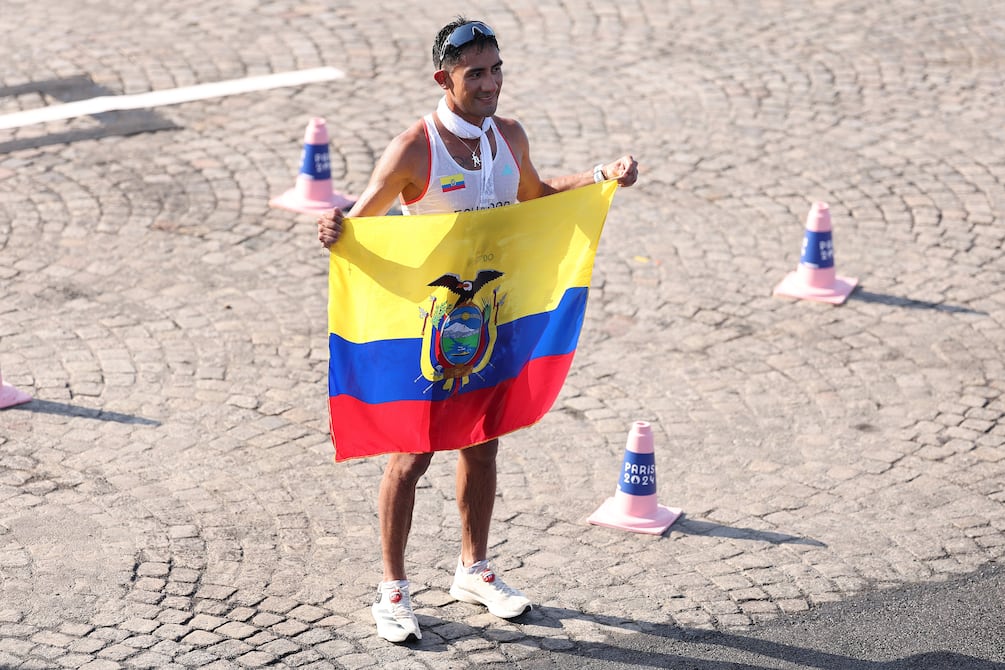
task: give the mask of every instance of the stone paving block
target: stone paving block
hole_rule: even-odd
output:
[[[297,602],[291,599],[275,597],[268,597],[257,605],[258,609],[262,611],[278,614],[286,614],[298,606]]]
[[[234,639],[244,639],[254,634],[259,630],[255,627],[236,621],[231,621],[213,630],[216,634],[228,637]]]
[[[286,613],[291,618],[310,623],[315,622],[329,615],[328,611],[321,608],[308,605],[301,605]]]
[[[176,567],[171,569],[169,579],[173,581],[192,583],[197,582],[201,576],[199,571],[187,568],[182,568]]]
[[[309,629],[308,625],[298,621],[286,620],[271,626],[271,630],[280,636],[289,637],[293,637],[298,635]]]
[[[132,635],[129,631],[106,627],[104,628],[98,628],[92,631],[87,636],[96,640],[100,640],[112,642],[121,642]]]
[[[357,653],[344,655],[338,659],[339,665],[349,670],[361,670],[365,668],[379,667],[379,662],[377,658],[368,654]],[[506,658],[502,654],[496,653],[491,657],[480,655],[472,655],[470,658],[472,662],[481,665],[493,662],[505,662]]]
[[[296,652],[300,650],[300,646],[289,641],[289,640],[277,638],[260,645],[259,650],[269,654],[277,658],[281,658],[288,655]]]
[[[0,652],[25,656],[32,650],[36,643],[24,640],[20,640],[9,638],[7,639],[0,639]]]
[[[79,668],[94,660],[93,656],[86,654],[66,654],[54,660],[59,667],[72,668]]]
[[[72,641],[68,646],[69,651],[79,653],[92,654],[109,645],[111,641],[90,637],[87,637]]]
[[[167,623],[159,627],[153,631],[153,635],[159,638],[176,641],[190,633],[193,629],[189,626],[179,624]]]
[[[114,644],[103,649],[95,655],[102,659],[116,661],[122,661],[137,653],[137,649],[123,644]]]
[[[101,659],[95,659],[80,666],[80,670],[120,670],[121,665],[112,661]]]
[[[127,599],[132,602],[154,605],[162,601],[164,597],[162,593],[140,590],[129,592]]]
[[[197,647],[209,646],[217,643],[223,639],[220,635],[204,630],[195,630],[180,640],[184,644]]]
[[[162,638],[149,634],[142,634],[140,635],[134,635],[123,640],[121,644],[138,649],[148,649],[158,643]]]
[[[234,659],[239,656],[243,655],[252,651],[252,647],[239,640],[230,639],[222,641],[207,648],[208,651],[224,659]]]
[[[166,609],[157,614],[157,620],[163,623],[180,625],[185,623],[192,619],[192,615],[189,611],[174,609]]]
[[[204,667],[210,670],[236,670],[242,666],[227,660],[217,660]]]
[[[167,656],[153,652],[145,652],[127,660],[126,664],[130,667],[143,668],[164,668],[168,666],[171,659]]]
[[[55,632],[42,631],[30,637],[31,641],[45,646],[66,649],[75,638]]]
[[[295,654],[283,659],[284,662],[291,667],[298,668],[306,666],[312,663],[315,663],[322,659],[322,655],[314,650],[310,649]]]
[[[170,571],[170,565],[167,563],[146,562],[139,565],[136,569],[137,576],[142,577],[166,577]]]
[[[227,619],[222,618],[205,614],[198,614],[191,618],[188,624],[191,628],[207,631],[212,631],[226,623]]]
[[[235,588],[222,585],[204,584],[199,587],[194,597],[205,599],[216,600],[225,600],[235,592]]]
[[[194,650],[175,657],[176,662],[186,667],[195,667],[200,668],[209,666],[213,662],[217,660],[217,657],[203,650]]]
[[[230,610],[230,607],[224,602],[213,600],[199,600],[192,609],[197,613],[215,616],[224,615]]]
[[[254,610],[252,610],[252,617],[250,620],[252,624],[261,628],[267,628],[283,621],[284,621],[284,617],[280,615],[265,612],[256,614],[254,614]],[[238,618],[234,616],[234,612],[231,612],[230,617],[239,620],[247,621],[247,619]]]
[[[255,668],[268,666],[275,661],[275,657],[265,652],[259,651],[252,651],[235,659],[237,663],[243,667]]]

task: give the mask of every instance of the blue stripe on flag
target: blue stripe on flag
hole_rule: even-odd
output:
[[[425,355],[422,338],[383,340],[364,343],[354,343],[330,332],[329,397],[346,394],[368,403],[376,403],[406,400],[443,400],[451,395],[439,382],[432,384],[420,374],[420,357]],[[462,386],[458,394],[491,387],[502,381],[516,377],[529,361],[539,357],[570,354],[575,351],[583,321],[588,293],[587,287],[575,287],[566,291],[559,305],[553,311],[535,314],[499,326],[490,364],[478,374],[472,374],[467,385]]]

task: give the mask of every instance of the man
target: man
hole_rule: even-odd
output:
[[[503,78],[497,38],[488,25],[459,17],[439,31],[433,45],[434,78],[445,94],[436,110],[393,139],[378,162],[366,188],[347,216],[354,217],[383,216],[400,197],[403,214],[444,213],[504,206],[614,178],[625,187],[637,181],[637,162],[629,155],[582,173],[543,181],[531,161],[527,136],[519,122],[495,116]],[[531,601],[490,569],[487,559],[489,529],[496,489],[497,439],[459,451],[456,486],[462,533],[462,547],[450,594],[461,601],[484,604],[496,617],[513,618],[525,612]],[[392,453],[381,480],[378,503],[384,573],[372,611],[379,636],[395,643],[422,636],[411,607],[404,555],[411,524],[417,482],[427,469],[433,454]],[[343,213],[338,208],[318,220],[318,238],[326,248],[336,243],[342,231]]]

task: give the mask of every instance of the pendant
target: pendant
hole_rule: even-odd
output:
[[[473,151],[472,154],[472,160],[473,164],[476,168],[481,166],[481,160]]]

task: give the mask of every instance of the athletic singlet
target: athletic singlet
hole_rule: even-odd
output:
[[[432,114],[423,117],[429,151],[429,172],[425,191],[416,200],[402,203],[402,211],[404,215],[423,214],[435,214],[475,210],[480,209],[479,204],[482,178],[480,170],[468,170],[461,167],[452,157],[437,131]],[[516,203],[520,176],[518,166],[509,145],[496,128],[496,153],[493,159],[493,175],[497,202],[490,206],[495,207]]]

